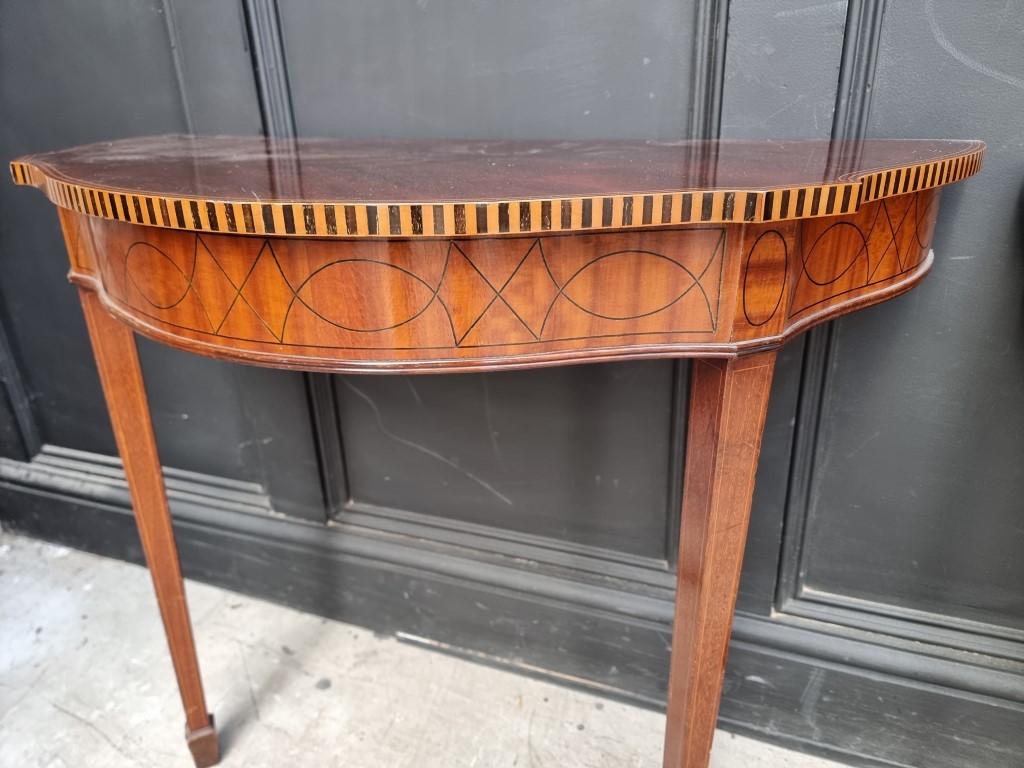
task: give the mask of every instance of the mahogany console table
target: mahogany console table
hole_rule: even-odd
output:
[[[185,709],[187,740],[197,767],[219,761],[216,732],[204,699],[178,557],[132,329],[169,345],[207,355],[275,367],[356,373],[496,370],[625,358],[694,357],[664,764],[667,768],[705,768],[714,732],[765,412],[777,347],[812,325],[908,291],[928,273],[940,188],[978,171],[985,147],[978,141],[748,142],[668,143],[616,142],[356,142],[169,136],[111,142],[21,158],[10,165],[15,182],[38,187],[56,204],[120,450]]]

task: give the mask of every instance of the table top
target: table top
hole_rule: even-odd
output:
[[[650,142],[638,141],[352,141],[319,139],[275,140],[251,137],[200,137],[172,135],[99,143],[56,152],[26,156],[10,164],[15,182],[41,187],[55,204],[89,215],[175,229],[265,235],[337,237],[440,236],[638,228],[693,223],[760,222],[854,213],[865,202],[941,186],[970,176],[981,167],[983,142],[926,140]]]

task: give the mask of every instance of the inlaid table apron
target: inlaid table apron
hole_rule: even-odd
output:
[[[197,767],[219,761],[216,733],[205,703],[169,511],[132,329],[166,344],[206,355],[283,368],[340,372],[423,372],[509,369],[628,358],[693,357],[664,766],[668,768],[706,768],[715,726],[767,400],[778,346],[810,326],[910,290],[929,271],[941,187],[978,172],[985,147],[978,141],[742,142],[369,142],[165,136],[103,143],[18,159],[10,164],[14,182],[39,187],[57,207],[112,420],[185,707],[187,740]]]

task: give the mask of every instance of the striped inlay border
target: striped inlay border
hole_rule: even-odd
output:
[[[44,170],[22,159],[9,164],[16,184],[40,186],[52,202],[83,214],[149,226],[205,232],[287,236],[342,237],[407,237],[460,236],[630,229],[684,224],[751,223],[851,214],[865,202],[949,184],[971,176],[981,168],[984,148],[943,160],[869,172],[838,183],[752,191],[683,191],[549,199],[457,203],[273,202],[209,200],[155,196],[104,189],[48,177]]]
[[[881,170],[870,174],[863,175],[860,180],[863,191],[862,200],[866,202],[945,185],[970,177],[979,171],[983,162],[984,148],[977,151],[931,163],[911,165]]]

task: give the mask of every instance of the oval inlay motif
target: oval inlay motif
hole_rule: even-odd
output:
[[[125,259],[125,275],[145,300],[155,307],[161,309],[168,309],[180,303],[188,292],[191,283],[188,277],[169,255],[147,243],[137,242],[128,249]]]
[[[305,281],[296,293],[298,299],[312,311],[328,322],[346,330],[361,332],[383,331],[408,323],[422,313],[435,297],[435,290],[416,275],[393,265],[371,260],[352,259],[332,263],[318,270]]]
[[[748,254],[743,281],[742,298],[745,317],[751,325],[758,326],[765,324],[775,315],[782,300],[788,268],[788,250],[785,240],[780,233],[774,230],[769,230],[758,237]]]
[[[621,251],[598,257],[585,265],[570,278],[561,292],[571,302],[584,311],[602,318],[617,320],[632,319],[656,313],[671,306],[697,284],[694,276],[685,268],[671,259],[649,251]],[[643,275],[643,284],[637,284],[637,275]]]
[[[858,227],[849,222],[836,222],[819,236],[803,256],[803,271],[812,283],[821,286],[828,285],[836,281],[854,266],[861,257],[867,253],[867,243],[864,235]],[[867,262],[865,258],[865,283],[867,279]],[[844,256],[845,260],[836,259],[837,255]],[[848,254],[853,254],[851,259]]]

